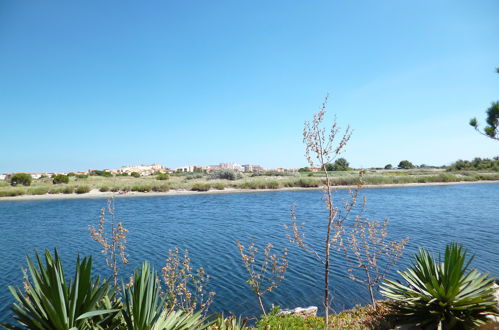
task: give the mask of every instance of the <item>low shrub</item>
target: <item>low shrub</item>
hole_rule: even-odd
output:
[[[136,185],[131,188],[131,191],[142,192],[147,192],[151,191],[152,187],[147,185]]]
[[[88,186],[79,186],[75,189],[75,193],[80,194],[82,194],[87,193],[91,191],[91,188]]]
[[[111,189],[107,186],[101,186],[99,189],[100,192],[107,192]]]
[[[272,181],[270,181],[266,183],[266,188],[269,189],[278,189],[279,187],[279,182],[274,180]]]
[[[213,189],[214,188],[218,190],[223,190],[225,189],[225,185],[222,183],[217,183],[213,185]]]
[[[304,318],[300,316],[288,314],[289,315],[280,315],[279,313],[280,309],[275,306],[271,313],[267,315],[262,317],[262,319],[257,322],[258,329],[324,329],[325,325],[324,319],[320,317],[310,317]]]
[[[161,173],[157,175],[156,178],[158,180],[168,180],[169,178],[169,174],[167,173]]]
[[[62,191],[65,194],[70,194],[74,193],[75,189],[76,188],[71,186],[67,186],[63,188]]]
[[[140,173],[136,172],[133,172],[129,175],[135,178],[139,178],[141,176]]]
[[[81,179],[87,179],[88,177],[88,175],[84,174],[80,174],[76,175],[76,178]]]
[[[192,186],[191,191],[208,191],[211,187],[211,185],[207,183],[197,183]]]
[[[209,178],[212,179],[216,179],[235,180],[240,179],[243,177],[241,173],[233,171],[234,170],[223,169],[225,170],[217,170],[210,173]]]
[[[115,192],[121,191],[120,190],[120,188],[116,186],[114,188],[113,186],[110,190],[110,191]]]
[[[319,186],[319,182],[316,180],[309,178],[301,178],[296,181],[296,185],[295,186],[308,188],[311,187],[317,187]]]
[[[23,173],[17,173],[13,175],[12,175],[10,179],[10,182],[12,186],[15,186],[19,184],[26,186],[30,186],[32,182],[32,178],[29,174]]]
[[[157,192],[168,192],[170,190],[170,186],[167,184],[163,184],[165,185],[156,185],[152,187],[152,191]]]
[[[122,173],[120,173],[115,176],[128,176],[130,175],[126,172]]]
[[[60,174],[58,174],[54,176],[52,180],[53,184],[65,184],[69,183],[69,177],[66,175]]]
[[[200,179],[204,177],[204,175],[200,173],[188,173],[185,178],[187,180]]]
[[[15,188],[17,189],[12,189],[8,190],[0,191],[0,197],[11,197],[23,195],[26,193],[24,189],[23,189]]]
[[[97,176],[107,177],[111,177],[113,176],[111,172],[100,170],[92,170],[90,173],[90,175]]]
[[[45,187],[36,187],[38,188],[33,188],[29,189],[27,193],[33,195],[43,195],[48,193],[49,192],[49,188]]]

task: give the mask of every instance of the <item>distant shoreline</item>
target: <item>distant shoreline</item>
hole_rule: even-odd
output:
[[[139,197],[171,196],[194,195],[224,194],[274,192],[283,191],[297,191],[320,190],[322,187],[313,187],[309,188],[297,187],[283,187],[275,189],[249,189],[227,188],[223,190],[210,189],[209,191],[173,190],[165,192],[140,192],[132,191],[125,194],[110,192],[102,192],[97,189],[94,189],[87,193],[81,194],[64,194],[24,195],[16,196],[0,197],[0,202],[5,201],[21,201],[44,200],[82,199],[105,198],[115,197],[116,198]],[[480,181],[442,182],[414,183],[392,184],[369,184],[362,187],[363,189],[382,188],[409,187],[430,186],[442,186],[451,185],[474,184],[499,183],[499,180],[482,180]],[[357,187],[353,185],[347,185],[343,186],[334,186],[335,189],[351,189]]]

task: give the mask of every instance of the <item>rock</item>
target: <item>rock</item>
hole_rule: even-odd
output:
[[[498,286],[495,282],[493,285],[494,290],[495,288],[495,292],[494,294],[495,298],[498,303],[498,308],[499,306],[499,284]],[[487,317],[497,323],[498,321],[499,323],[499,317],[497,316],[490,315]]]
[[[318,309],[318,307],[314,306],[310,306],[305,308],[299,307],[293,309],[289,309],[283,310],[279,312],[279,315],[286,315],[290,314],[299,316],[304,317],[316,316]]]

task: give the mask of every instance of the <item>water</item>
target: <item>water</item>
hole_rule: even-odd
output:
[[[253,238],[259,245],[271,242],[279,249],[287,247],[289,252],[289,270],[279,288],[263,297],[268,307],[272,303],[285,308],[313,305],[322,306],[322,268],[313,256],[288,243],[283,225],[290,223],[290,206],[295,203],[298,222],[305,222],[306,239],[313,246],[320,244],[324,231],[324,210],[319,190],[257,193],[124,198],[116,199],[116,214],[129,230],[128,243],[129,265],[122,271],[127,277],[142,260],[149,260],[159,270],[164,264],[168,249],[176,247],[189,249],[192,263],[197,267],[202,265],[211,276],[209,289],[217,293],[211,311],[228,312],[250,316],[259,315],[257,301],[245,283],[247,278],[241,263],[235,240],[247,243]],[[390,237],[394,239],[410,238],[404,257],[396,268],[406,268],[418,246],[425,247],[433,251],[440,251],[448,242],[457,241],[476,254],[473,265],[481,271],[499,276],[499,183],[481,184],[367,189],[362,192],[367,196],[367,215],[372,219],[390,218]],[[57,248],[62,256],[70,275],[77,254],[94,256],[94,271],[109,276],[99,245],[89,238],[88,224],[97,224],[101,209],[107,202],[103,199],[70,200],[0,202],[0,321],[10,320],[9,307],[12,301],[7,285],[21,285],[21,270],[25,254],[37,250]],[[334,259],[332,285],[335,309],[340,310],[368,302],[368,294],[366,289],[345,277],[345,258],[339,257]],[[345,197],[345,191],[338,191],[338,197]]]

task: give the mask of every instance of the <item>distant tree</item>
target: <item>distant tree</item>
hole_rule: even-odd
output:
[[[52,182],[53,180],[53,184],[60,184],[65,183],[65,184],[69,183],[69,177],[66,175],[60,174],[58,174],[54,176]]]
[[[10,182],[12,186],[16,186],[17,184],[21,184],[25,186],[30,186],[32,181],[32,177],[28,174],[24,173],[17,173],[13,175],[12,175],[10,179]]]
[[[131,175],[133,177],[137,178],[141,176],[140,173],[136,172],[131,172],[130,176]]]
[[[392,164],[389,164],[385,165],[384,169],[392,169],[393,168]]]
[[[398,168],[401,169],[411,169],[415,167],[412,163],[407,160],[403,160],[399,163]]]
[[[486,123],[487,124],[482,131],[479,127],[476,117],[471,119],[469,123],[476,130],[480,133],[486,136],[495,140],[499,141],[498,126],[499,128],[499,102],[492,102],[492,105],[487,109],[486,114],[487,114]],[[499,73],[499,68],[496,68],[496,72]]]
[[[338,158],[334,163],[332,169],[333,167],[333,171],[346,171],[350,169],[349,166],[349,162],[344,158]],[[327,170],[327,165],[326,168]]]
[[[111,177],[112,177],[112,173],[107,171],[99,170],[94,170],[92,171],[91,171],[90,175],[96,176]]]
[[[297,171],[301,173],[306,172],[310,172],[310,168],[308,167],[305,167],[301,168]]]

